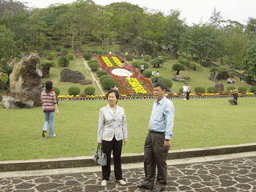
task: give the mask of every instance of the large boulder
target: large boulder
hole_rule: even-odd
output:
[[[81,72],[77,71],[73,71],[69,69],[63,69],[60,73],[60,81],[62,82],[66,82],[79,83],[81,81],[85,80],[85,78],[83,74]]]
[[[3,95],[2,98],[2,103],[4,108],[9,109],[15,109],[26,108],[30,108],[34,107],[34,103],[33,98],[30,94],[22,93],[9,93],[11,94]]]
[[[41,104],[41,93],[43,89],[44,84],[41,77],[42,77],[42,71],[41,71],[39,66],[40,62],[40,59],[37,53],[31,53],[30,55],[22,58],[21,61],[15,64],[12,72],[10,75],[10,89],[11,93],[25,93],[31,96],[34,103],[34,106],[40,106]]]
[[[173,75],[172,79],[175,81],[182,82],[184,82],[190,79],[190,77],[183,75]]]

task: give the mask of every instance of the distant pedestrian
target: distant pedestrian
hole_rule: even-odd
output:
[[[122,67],[125,67],[125,62],[126,61],[122,60]]]
[[[187,85],[187,95],[186,99],[189,100],[190,88],[190,86],[188,82]]]
[[[188,88],[186,83],[184,83],[183,87],[182,85],[183,91],[183,96],[184,100],[188,100],[186,99],[187,97],[187,92]]]
[[[144,64],[142,64],[140,65],[141,73],[142,74],[145,69],[144,66]]]
[[[158,80],[156,76],[153,81],[154,84],[158,82]]]
[[[53,132],[54,125],[53,120],[54,122],[54,113],[56,109],[56,114],[58,115],[59,113],[57,105],[57,100],[54,91],[52,91],[53,85],[52,81],[46,81],[45,84],[45,89],[46,90],[42,91],[41,96],[42,106],[45,119],[45,120],[42,131],[43,131],[42,136],[45,137],[45,135],[47,132],[49,126],[49,137],[53,137],[56,136]]]
[[[152,71],[152,76],[156,75],[155,74],[155,71]]]
[[[159,76],[159,71],[157,71],[156,74],[156,76]]]
[[[109,52],[109,58],[113,57],[112,56],[111,53],[111,49]]]
[[[230,94],[231,93],[232,96],[233,94],[233,99],[229,100],[230,104],[233,105],[237,105],[238,103],[237,102],[238,98],[238,94],[236,89],[232,90],[231,90]]]

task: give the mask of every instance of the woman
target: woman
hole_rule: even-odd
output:
[[[99,119],[98,124],[97,141],[98,145],[102,145],[102,150],[107,156],[107,165],[102,167],[102,180],[101,185],[106,186],[110,176],[111,170],[110,171],[111,159],[111,151],[113,150],[115,177],[117,182],[122,185],[126,185],[126,182],[122,179],[121,159],[121,155],[122,145],[124,142],[124,146],[127,142],[127,125],[125,113],[122,107],[116,106],[119,98],[119,94],[117,90],[110,90],[106,96],[109,103],[108,105],[104,107],[99,110]]]
[[[53,83],[50,81],[46,81],[45,84],[45,89],[46,90],[42,91],[41,96],[42,105],[44,114],[45,120],[43,127],[43,131],[42,135],[44,138],[47,131],[49,125],[49,137],[53,137],[56,136],[53,132],[53,127],[54,113],[56,108],[56,114],[58,115],[59,113],[57,105],[56,95],[55,95],[54,91],[52,91],[53,86],[52,88]]]

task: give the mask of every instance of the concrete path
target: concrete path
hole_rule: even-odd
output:
[[[168,185],[164,191],[177,191],[198,192],[202,191],[206,192],[210,191],[227,192],[227,191],[234,192],[256,191],[256,152],[246,152],[233,154],[212,156],[182,159],[168,160]],[[101,167],[91,167],[67,169],[44,170],[36,171],[4,172],[0,173],[0,192],[15,191],[24,191],[35,192],[42,191],[55,192],[59,191],[63,192],[70,191],[79,192],[114,191],[129,191],[133,192],[146,191],[137,188],[137,185],[144,177],[143,163],[134,163],[132,164],[123,164],[123,177],[127,182],[127,186],[121,186],[116,183],[112,172],[110,180],[107,187],[100,186],[101,180]]]

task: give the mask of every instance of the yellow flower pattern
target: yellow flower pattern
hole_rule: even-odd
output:
[[[105,62],[108,67],[113,67],[113,64],[109,61],[108,57],[104,56],[102,56],[102,60]]]
[[[116,66],[122,67],[122,63],[120,61],[117,57],[112,57],[113,61],[118,65]]]
[[[126,77],[127,82],[131,85],[134,90],[136,94],[142,94],[140,93],[145,94],[143,93],[147,94],[146,90],[145,90],[136,78],[129,78],[131,79],[127,78]]]

